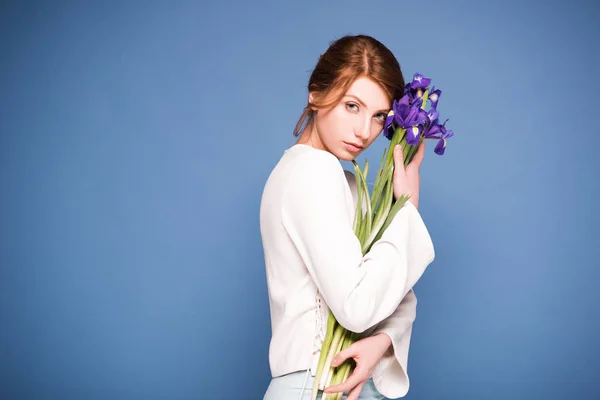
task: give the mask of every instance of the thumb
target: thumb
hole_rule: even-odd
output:
[[[336,367],[342,364],[346,359],[351,358],[355,355],[356,355],[354,343],[347,348],[339,352],[333,359],[331,363],[331,366]]]

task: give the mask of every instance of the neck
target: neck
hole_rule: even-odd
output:
[[[322,143],[319,136],[315,126],[314,117],[311,122],[305,127],[296,144],[303,144],[308,145],[317,149],[326,150]]]

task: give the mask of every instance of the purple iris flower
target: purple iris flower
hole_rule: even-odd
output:
[[[383,133],[386,138],[390,140],[392,139],[395,129],[395,127],[393,123],[394,119],[395,111],[397,108],[397,102],[398,101],[394,100],[392,109],[390,110],[388,114],[384,125],[384,129]]]
[[[412,93],[412,86],[410,82],[409,83],[405,85],[404,90],[404,95],[409,95],[409,97]]]
[[[431,78],[427,78],[417,72],[413,77],[412,81],[408,83],[405,87],[404,94],[409,96],[409,100],[413,100],[417,98],[421,98],[431,82]]]
[[[409,103],[409,99],[408,95],[404,95],[400,101],[394,104],[394,121],[397,126],[407,129],[417,125],[424,125],[428,120],[427,112],[421,109],[422,99],[415,99],[410,106]]]
[[[421,88],[413,88],[411,83],[410,83],[405,86],[404,94],[408,97],[411,102],[415,99],[421,97],[423,93],[423,89]]]
[[[445,130],[445,128],[444,127],[444,131],[441,136],[441,137],[436,146],[434,150],[435,153],[439,155],[443,155],[445,150],[446,144],[446,139],[450,139],[453,135],[453,131],[451,130]]]
[[[415,99],[410,106],[408,95],[405,95],[399,102],[395,104],[394,117],[394,121],[396,125],[406,129],[406,142],[415,146],[419,144],[420,135],[425,125],[428,121],[428,113],[421,109],[422,99]]]
[[[435,86],[433,86],[431,91],[428,97],[431,102],[432,108],[437,108],[437,104],[441,95],[442,91],[439,89],[435,89]]]
[[[428,113],[421,109],[422,99],[415,99],[410,105],[410,100],[408,95],[404,95],[399,101],[394,100],[392,110],[389,112],[384,125],[384,136],[391,140],[391,139],[397,126],[407,129],[407,141],[412,144],[416,141],[418,145],[418,135],[415,140],[414,135],[417,135],[417,130],[413,129],[412,131],[413,137],[409,132],[410,128],[418,127],[418,134],[422,132],[424,126],[428,121]]]
[[[445,129],[445,124],[448,120],[441,124],[439,122],[439,113],[437,110],[437,105],[442,92],[433,86],[428,94],[428,98],[423,99],[424,92],[429,89],[431,79],[426,77],[419,73],[415,73],[411,81],[405,86],[404,95],[399,101],[394,100],[392,109],[388,114],[384,126],[384,136],[391,140],[397,127],[406,128],[406,142],[412,145],[418,145],[421,138],[439,140],[435,148],[435,152],[440,155],[444,153],[447,139],[453,136],[453,132]],[[431,109],[427,112],[422,109],[423,102],[428,100],[431,102]]]
[[[439,124],[437,118],[427,127],[426,131],[423,135],[425,139],[438,139],[438,142],[434,150],[435,153],[439,155],[443,155],[445,150],[446,144],[446,140],[450,138],[454,135],[453,131],[445,129],[445,125],[448,120],[447,118],[443,124]]]
[[[445,125],[448,120],[448,119],[445,120],[443,124],[439,124],[437,117],[436,119],[432,120],[424,133],[424,137],[428,139],[439,139],[446,130]]]
[[[431,108],[427,113],[428,120],[423,129],[422,133],[424,138],[430,138],[437,132],[439,132],[439,128],[437,127],[439,115],[439,112],[435,108]],[[432,132],[433,129],[433,134]]]
[[[430,124],[431,124],[438,120],[439,116],[439,112],[434,108],[431,108],[427,113],[428,119]]]
[[[423,88],[427,88],[431,82],[431,78],[427,78],[422,75],[418,73],[415,73],[411,82],[410,85],[412,89]]]
[[[417,125],[407,128],[406,133],[406,142],[411,145],[416,146],[419,144],[421,133],[423,129],[423,125]]]

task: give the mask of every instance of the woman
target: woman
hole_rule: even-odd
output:
[[[387,48],[372,37],[361,35],[343,37],[334,42],[320,58],[309,80],[308,103],[293,133],[300,139],[284,153],[266,182],[260,207],[260,224],[265,258],[272,330],[269,357],[272,378],[264,399],[309,399],[330,309],[342,327],[361,334],[359,340],[336,357],[333,364],[338,365],[350,357],[356,361],[356,368],[344,383],[325,389],[326,393],[346,392],[348,400],[394,398],[403,397],[408,391],[407,359],[413,322],[416,314],[416,297],[412,288],[434,258],[433,244],[418,211],[419,187],[419,169],[424,153],[423,143],[411,163],[404,169],[401,149],[395,148],[393,182],[395,198],[408,193],[411,199],[396,215],[383,235],[364,257],[352,227],[356,201],[356,184],[353,174],[343,170],[339,160],[352,160],[371,144],[382,131],[386,117],[394,99],[400,99],[404,89],[404,79],[397,60]]]

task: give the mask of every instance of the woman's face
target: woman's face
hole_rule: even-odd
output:
[[[360,77],[354,81],[339,103],[331,109],[318,109],[314,117],[314,124],[308,142],[314,147],[328,151],[340,159],[347,161],[353,160],[373,142],[383,129],[387,114],[391,107],[391,101],[379,84],[366,77]]]

